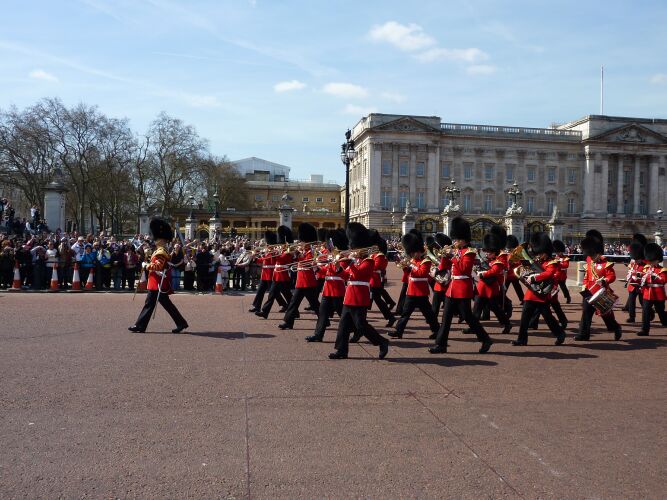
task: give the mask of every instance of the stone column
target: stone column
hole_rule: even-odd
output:
[[[601,194],[602,202],[601,211],[601,215],[607,214],[608,208],[608,181],[609,174],[608,155],[603,153],[601,161],[602,163],[602,169]]]
[[[524,239],[524,223],[525,219],[522,207],[512,204],[506,212],[504,222],[507,229],[507,234],[515,236],[520,242]]]
[[[149,221],[150,217],[149,216],[148,208],[145,204],[139,213],[139,221],[138,234],[147,234],[150,232]]]
[[[564,224],[562,220],[560,219],[558,210],[556,205],[553,213],[551,218],[548,223],[550,236],[551,240],[563,240],[563,228]]]
[[[617,207],[616,214],[622,214],[624,209],[623,200],[623,180],[624,158],[622,154],[618,154],[618,165],[617,188]]]
[[[583,197],[583,217],[592,217],[594,210],[594,198],[593,194],[594,190],[594,154],[588,150],[585,155],[584,184],[584,191],[588,194]]]
[[[410,200],[408,199],[406,204],[405,213],[402,218],[402,234],[407,234],[410,230],[415,228],[415,223],[416,219],[412,211]]]
[[[380,207],[381,202],[381,191],[382,169],[381,161],[382,153],[382,143],[369,143],[369,187],[368,191],[369,199],[369,204],[368,209]]]
[[[651,156],[649,160],[649,173],[648,186],[649,190],[648,195],[648,213],[651,214],[656,212],[660,208],[659,203],[659,157],[655,156]]]
[[[640,175],[641,157],[638,155],[636,155],[634,165],[634,177],[633,200],[633,215],[639,215],[640,211],[640,199],[641,195],[640,190]]]
[[[43,218],[46,222],[47,227],[53,232],[58,230],[65,231],[66,227],[65,212],[65,196],[67,190],[63,183],[58,169],[56,169],[54,179],[44,187],[44,207]]]
[[[186,219],[185,224],[185,238],[189,240],[194,240],[196,236],[196,232],[197,222],[195,218],[190,218],[190,217]]]

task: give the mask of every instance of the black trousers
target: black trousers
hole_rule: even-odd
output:
[[[329,319],[333,312],[336,312],[340,316],[342,315],[343,301],[343,297],[333,297],[323,296],[320,303],[318,318],[313,336],[322,339],[329,323]]]
[[[273,305],[274,301],[278,300],[279,304],[281,299],[277,298],[281,295],[287,299],[287,300],[291,301],[292,297],[292,293],[290,289],[290,281],[273,281],[269,290],[269,294],[267,300],[261,309],[261,312],[268,315]]]
[[[524,298],[524,293],[519,281],[518,280],[516,281],[512,281],[511,283],[520,302],[523,302]]]
[[[571,296],[568,287],[567,287],[565,282],[561,281],[559,284],[559,286],[563,293],[564,298],[569,301],[571,300]]]
[[[381,290],[381,295],[383,299],[389,308],[390,309],[392,309],[396,304],[396,303],[390,295],[384,286],[383,286]]]
[[[383,287],[371,288],[371,295],[372,303],[375,303],[385,319],[390,320],[393,316],[393,315],[384,299],[382,293]]]
[[[481,325],[478,319],[472,314],[470,302],[470,298],[456,298],[446,297],[444,305],[443,318],[437,335],[436,344],[442,347],[447,347],[448,338],[453,316],[457,310],[467,324],[469,325],[471,332],[475,334],[480,342],[486,342],[490,339],[487,333]]]
[[[402,314],[396,325],[396,333],[401,334],[402,335],[411,316],[415,309],[419,309],[429,325],[430,328],[433,333],[437,333],[440,326],[438,322],[437,317],[433,311],[427,296],[406,296]]]
[[[434,291],[432,303],[432,310],[436,316],[439,315],[440,311],[445,300],[445,291]]]
[[[260,309],[264,298],[265,293],[269,290],[272,282],[271,280],[260,280],[255,297],[252,303],[253,308]]]
[[[509,319],[505,313],[504,309],[501,304],[502,296],[490,298],[482,297],[479,295],[475,298],[472,312],[473,316],[479,320],[481,317],[483,309],[486,307],[494,313],[500,323],[504,326],[509,324]]]
[[[299,307],[303,299],[306,298],[312,310],[317,314],[319,314],[320,302],[319,304],[317,287],[300,288],[296,288],[285,313],[284,319],[284,323],[291,327],[293,325],[299,311]]]
[[[519,342],[527,342],[528,336],[528,328],[535,314],[542,315],[551,331],[556,337],[560,336],[563,332],[561,327],[552,314],[548,303],[526,300],[523,304],[521,319],[519,330],[518,339]]]
[[[402,315],[405,299],[407,292],[408,284],[406,283],[402,283],[401,291],[400,292],[398,301],[395,313],[398,315]]]
[[[555,314],[558,320],[563,328],[567,325],[568,321],[559,302],[558,301],[548,302],[549,307]],[[541,314],[541,310],[535,308],[535,310],[529,324],[529,328],[536,329],[538,328],[538,324],[539,318]]]
[[[655,310],[663,326],[667,326],[667,314],[665,310],[665,300],[658,301],[648,300],[643,300],[642,307],[642,331],[649,333],[650,329],[650,324],[651,312],[653,308]]]
[[[158,302],[158,292],[154,290],[148,290],[145,304],[135,324],[139,329],[144,330],[147,328],[153,312]],[[175,323],[177,327],[184,327],[187,323],[176,307],[171,301],[169,296],[165,293],[159,293],[159,302]]]
[[[627,306],[628,315],[630,319],[635,319],[636,311],[636,302],[638,298],[643,311],[643,295],[640,288],[637,285],[633,290],[628,293]]]
[[[586,300],[591,296],[590,292],[584,294],[582,305],[582,314],[579,326],[578,337],[588,338],[590,337],[592,320],[595,314],[595,308]],[[619,325],[615,319],[614,312],[612,311],[607,314],[601,316],[609,332],[610,331],[615,331]]]
[[[374,345],[384,345],[390,342],[380,335],[373,326],[368,323],[367,318],[367,307],[351,306],[344,305],[342,311],[338,327],[335,345],[336,351],[340,354],[347,356],[349,349],[349,334],[354,331],[358,336],[364,336]]]

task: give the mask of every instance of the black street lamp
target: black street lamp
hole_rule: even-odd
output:
[[[457,198],[460,193],[460,188],[456,187],[456,181],[452,179],[451,183],[451,187],[448,187],[444,190],[449,200],[449,205],[454,206]]]
[[[190,208],[189,219],[193,219],[194,218],[195,200],[194,196],[192,195],[189,196]]]
[[[354,141],[351,137],[351,132],[349,128],[345,134],[346,142],[341,145],[341,151],[340,155],[342,163],[345,165],[346,169],[345,194],[345,227],[349,224],[350,205],[349,186],[349,171],[351,162],[356,158],[357,154]]]
[[[216,185],[216,189],[213,195],[214,201],[214,208],[215,208],[213,217],[218,220],[220,216],[219,213],[219,196],[217,187]]]
[[[509,195],[512,200],[512,206],[516,206],[518,203],[518,199],[522,198],[523,192],[519,189],[518,185],[515,180],[512,186],[512,187],[507,190],[507,194]]]

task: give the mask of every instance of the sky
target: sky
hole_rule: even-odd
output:
[[[209,141],[211,152],[235,160],[254,156],[290,166],[292,179],[304,179],[315,173],[339,182],[345,179],[339,153],[346,129],[370,112],[439,116],[445,122],[544,127],[600,112],[600,66],[605,68],[605,114],[667,119],[667,1],[642,1],[526,1],[262,0],[0,0],[0,109],[28,107],[44,97],[60,97],[67,105],[92,104],[111,117],[128,118],[133,129],[142,134],[160,111],[183,120]]]

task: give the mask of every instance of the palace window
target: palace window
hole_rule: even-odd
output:
[[[407,191],[401,191],[399,194],[399,206],[402,210],[403,209],[406,207],[407,202],[407,198],[408,194]]]
[[[577,174],[576,169],[572,168],[571,168],[569,169],[568,170],[568,183],[571,184],[575,184],[577,180]]]
[[[472,165],[465,165],[464,168],[464,179],[469,181],[470,180],[472,179],[472,173],[473,169]]]
[[[425,208],[425,195],[424,191],[419,191],[418,193],[417,191],[416,206],[417,208],[421,209]]]
[[[441,202],[441,208],[443,208],[449,205],[449,198],[447,194],[446,193],[442,193]]]
[[[392,164],[391,160],[383,160],[382,163],[382,175],[387,176],[391,176],[392,174]]]
[[[449,178],[450,176],[450,165],[445,163],[444,162],[441,166],[441,176],[445,178]]]
[[[640,199],[639,207],[640,209],[640,214],[645,215],[649,214],[648,213],[647,207],[646,205],[646,201],[643,197],[641,198]]]
[[[323,197],[316,197],[316,202],[318,203],[322,203],[323,201]]]
[[[608,186],[612,186],[612,185],[614,181],[614,174],[612,171],[608,171]]]
[[[309,202],[309,197],[303,197],[302,200],[302,202]]]
[[[573,198],[568,198],[567,211],[568,214],[572,214],[576,213],[576,200]]]
[[[422,177],[424,176],[425,168],[425,164],[422,162],[418,162],[416,165],[416,176],[418,177]]]
[[[630,180],[630,176],[631,172],[628,170],[624,170],[623,175],[624,184],[629,184]]]
[[[494,176],[494,167],[492,166],[486,166],[485,169],[485,179],[490,181],[493,180]]]
[[[640,186],[644,186],[645,181],[645,177],[644,172],[640,172]]]
[[[556,202],[555,197],[554,195],[547,195],[546,202],[546,206],[547,214],[552,214]]]
[[[631,213],[631,204],[629,200],[625,199],[623,205],[623,212],[621,213],[627,214]]]
[[[382,208],[386,209],[390,208],[391,202],[391,191],[382,191],[381,198],[381,204]]]
[[[534,211],[535,203],[535,197],[533,196],[528,196],[526,199],[526,212],[531,215]]]
[[[555,183],[556,181],[556,168],[554,167],[549,167],[547,173],[547,181],[550,183]]]
[[[527,170],[527,181],[530,182],[535,182],[535,167],[528,167]]]
[[[472,212],[471,194],[467,193],[466,192],[463,196],[463,200],[464,210],[466,212]]]
[[[330,197],[330,201],[331,203],[335,203],[337,202],[337,198],[336,197],[332,197],[331,199]]]
[[[485,194],[484,197],[484,212],[487,213],[491,213],[493,209],[493,194]]]
[[[511,196],[507,195],[506,198],[506,202],[505,207],[507,210],[510,206],[511,208],[512,202],[513,200]]]
[[[399,164],[399,176],[406,177],[408,176],[408,161],[406,160],[401,160]]]
[[[280,200],[280,195],[272,195],[271,198],[272,201],[276,202]]]
[[[615,211],[615,206],[614,201],[612,198],[608,198],[607,201],[607,212],[610,213],[614,213]]]
[[[506,181],[510,183],[514,181],[514,167],[512,166],[506,166]]]
[[[263,195],[259,194],[256,194],[255,197],[255,201],[263,201]]]

